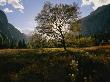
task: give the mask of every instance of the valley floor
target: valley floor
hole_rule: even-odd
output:
[[[9,53],[14,52],[12,53],[19,51],[33,51],[45,53],[44,52],[46,53],[51,52],[55,52],[56,50],[56,52],[60,51],[64,51],[64,49],[62,48],[38,48],[34,49],[0,49],[0,53]],[[110,45],[106,45],[102,46],[95,46],[91,47],[77,48],[67,48],[67,51],[77,52],[84,51],[94,51],[101,50],[105,50],[109,52],[110,52]]]
[[[66,50],[65,52],[63,48],[47,48],[29,49],[1,49],[0,52],[0,82],[110,82],[110,45],[106,45],[108,46],[98,46],[83,48],[67,48],[67,52]]]

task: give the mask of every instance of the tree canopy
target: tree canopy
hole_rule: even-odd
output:
[[[38,26],[36,28],[38,31],[39,32],[46,35],[47,36],[49,36],[49,38],[59,39],[62,44],[62,45],[66,51],[65,38],[65,34],[69,32],[71,27],[71,24],[74,22],[78,21],[79,15],[79,9],[77,5],[77,4],[74,3],[69,5],[67,4],[56,4],[54,5],[49,2],[46,2],[43,7],[43,8],[40,13],[36,16],[35,21],[37,21]]]

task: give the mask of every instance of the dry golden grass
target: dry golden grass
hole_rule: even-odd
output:
[[[44,53],[57,52],[61,52],[65,50],[62,48],[37,48],[35,49],[2,49],[0,50],[0,54],[5,54],[5,52],[8,56],[10,52],[11,54],[23,52],[29,53],[28,52],[30,53],[33,52],[40,53]],[[87,52],[91,51],[89,52],[93,51],[104,50],[108,50],[106,51],[110,52],[110,45],[105,45],[107,46],[97,46],[82,48],[67,48],[67,50],[74,52],[80,52],[89,51]]]

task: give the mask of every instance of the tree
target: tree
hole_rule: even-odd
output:
[[[66,40],[66,45],[69,47],[78,47],[78,43],[80,38],[81,33],[80,33],[81,31],[81,27],[80,26],[81,22],[79,20],[77,21],[74,22],[74,20],[71,24],[69,31],[65,36]]]
[[[19,42],[18,40],[17,47],[18,48],[22,48],[23,47],[21,39]]]
[[[28,45],[30,48],[42,48],[47,46],[46,43],[47,45],[46,37],[41,34],[36,33],[31,36],[33,37],[31,37],[29,42]]]
[[[27,48],[27,46],[25,40],[23,38],[22,44],[22,48]]]
[[[0,48],[2,48],[3,42],[3,38],[0,34]]]
[[[16,48],[17,48],[18,45],[16,40],[12,39],[8,42],[11,42],[9,43],[10,47],[8,48],[13,48],[11,49]]]
[[[26,46],[27,48],[26,43],[24,39],[23,40],[19,40],[17,43],[16,47],[19,48],[26,48]]]
[[[43,9],[41,11],[38,15],[37,17],[36,15],[35,21],[37,21],[38,25],[36,28],[39,32],[45,34],[45,35],[51,37],[49,38],[60,39],[60,41],[62,44],[62,45],[66,51],[65,36],[65,35],[68,31],[69,33],[69,28],[72,22],[76,22],[78,20],[79,16],[79,10],[78,6],[74,3],[70,5],[66,4],[59,4],[53,5],[49,2],[46,2],[44,5]]]

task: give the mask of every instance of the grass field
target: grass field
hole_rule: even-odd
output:
[[[23,52],[21,51],[33,52],[34,51],[40,53],[40,52],[43,53],[53,52],[64,51],[64,49],[62,48],[37,48],[35,49],[0,49],[0,54],[3,53],[15,53],[20,51]],[[68,51],[76,52],[85,51],[91,51],[104,50],[109,52],[110,50],[110,45],[105,45],[107,46],[96,46],[92,47],[80,48],[67,48]]]
[[[38,48],[36,49],[1,49],[0,52],[0,56],[9,56],[14,55],[15,56],[19,54],[21,54],[26,55],[24,54],[28,55],[27,54],[31,56],[33,54],[37,54],[35,55],[42,54],[47,54],[47,55],[51,53],[52,54],[54,55],[54,53],[60,53],[65,52],[63,48]],[[106,45],[108,46],[96,46],[92,47],[80,48],[67,48],[67,52],[78,53],[90,53],[88,54],[103,56],[101,55],[108,57],[110,56],[110,45]]]
[[[63,48],[47,48],[29,49],[1,49],[0,52],[0,82],[110,82],[110,46],[108,45],[106,46],[99,46],[84,48],[67,48],[67,52],[66,50],[65,52]]]

